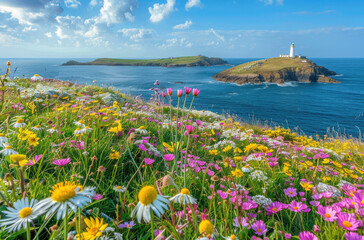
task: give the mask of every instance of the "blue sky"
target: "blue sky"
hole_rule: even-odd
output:
[[[148,58],[193,55],[202,54],[207,56],[252,58],[271,57],[288,53],[290,43],[295,42],[297,53],[311,57],[364,57],[364,0],[358,0],[200,0],[0,0],[0,50],[2,57],[62,57],[71,58],[90,57]]]

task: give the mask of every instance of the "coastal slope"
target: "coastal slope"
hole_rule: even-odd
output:
[[[62,64],[63,66],[76,65],[98,65],[121,66],[151,66],[174,67],[188,67],[203,66],[226,65],[227,62],[220,58],[212,58],[204,56],[190,56],[188,57],[165,58],[159,59],[150,59],[146,60],[140,59],[126,59],[104,58],[99,58],[93,61],[89,62],[79,62],[72,60]]]
[[[295,57],[297,58],[272,58],[250,62],[233,67],[219,73],[213,76],[216,80],[226,82],[231,82],[239,84],[251,84],[274,83],[281,84],[292,81],[301,82],[315,82],[336,83],[340,83],[338,81],[329,77],[329,76],[336,75],[336,73],[316,64],[308,59]]]

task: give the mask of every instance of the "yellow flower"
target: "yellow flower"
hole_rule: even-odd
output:
[[[283,168],[283,172],[288,176],[292,176],[293,174],[291,170],[290,170],[288,166],[284,166]]]
[[[90,217],[90,219],[84,219],[85,222],[87,226],[86,230],[87,231],[76,235],[77,239],[90,240],[95,240],[95,239],[100,237],[103,235],[102,231],[104,231],[108,225],[107,223],[103,224],[103,219],[99,220],[99,218],[95,218]]]
[[[121,125],[120,121],[117,121],[118,126],[116,127],[112,127],[107,131],[112,132],[116,134],[117,134],[121,132],[122,132],[123,129]]]
[[[26,129],[22,130],[21,128],[18,135],[18,139],[24,141],[28,139],[29,135],[34,134],[33,132]]]
[[[172,142],[171,141],[171,145],[165,142],[163,142],[163,146],[170,152],[174,152],[174,149],[179,149],[180,145],[180,143],[178,140],[177,144],[175,144]]]
[[[120,157],[120,153],[114,150],[113,149],[109,156],[110,159],[119,159]]]
[[[258,145],[254,143],[252,143],[248,145],[244,148],[244,152],[247,152],[245,153],[255,150],[258,146]]]
[[[28,161],[26,157],[26,155],[20,154],[14,154],[10,156],[10,158],[13,162],[22,167],[26,165],[27,162],[28,164]]]
[[[215,150],[209,150],[209,154],[214,155],[218,155],[218,152],[215,148]]]
[[[233,148],[231,147],[233,146],[230,145],[226,146],[223,150],[223,152],[227,152],[231,150]]]
[[[202,220],[200,224],[199,225],[199,230],[200,234],[204,235],[205,236],[211,235],[213,232],[214,227],[212,223],[208,220]]]
[[[308,183],[309,182],[304,182],[303,184],[301,181],[300,185],[304,188],[305,191],[310,191],[313,187],[313,185]]]
[[[243,151],[238,147],[237,146],[234,150],[234,153],[242,153]]]
[[[28,138],[28,142],[30,146],[37,146],[39,144],[38,140],[40,139],[35,135],[37,134],[32,133],[34,134],[29,135]]]
[[[239,169],[238,169],[231,171],[231,172],[234,177],[238,177],[238,178],[243,176],[244,175],[242,171]]]

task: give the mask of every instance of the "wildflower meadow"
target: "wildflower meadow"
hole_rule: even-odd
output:
[[[93,83],[83,85],[44,78],[36,74],[31,78],[10,78],[13,66],[8,61],[6,74],[1,76],[0,105],[0,158],[1,162],[0,179],[0,239],[62,239],[66,240],[123,239],[199,239],[203,240],[216,239],[242,240],[246,239],[363,240],[364,198],[363,173],[364,147],[359,139],[334,139],[327,136],[310,137],[296,134],[285,128],[250,125],[228,116],[224,116],[208,111],[196,110],[194,104],[204,92],[186,87],[179,89],[163,89],[163,83],[151,83],[151,99],[147,100],[123,94],[110,87],[100,87]]]

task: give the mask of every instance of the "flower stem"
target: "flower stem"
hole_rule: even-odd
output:
[[[64,240],[67,240],[68,236],[68,205],[66,208],[66,212],[64,220]]]
[[[154,240],[155,239],[154,236],[154,214],[152,209],[150,209],[151,213],[151,239]]]
[[[28,221],[27,226],[26,232],[27,238],[27,240],[31,240],[30,224]]]

